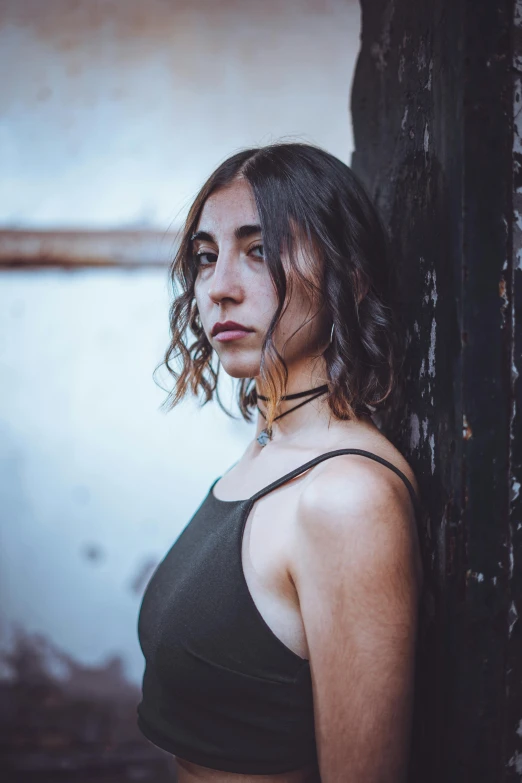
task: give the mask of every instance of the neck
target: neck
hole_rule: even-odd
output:
[[[324,430],[329,427],[333,417],[327,402],[329,394],[325,393],[306,403],[294,411],[272,423],[272,444],[279,442],[284,443],[292,441],[294,445],[297,440],[304,442],[317,435],[319,430],[324,436]],[[289,369],[289,374],[287,386],[283,394],[288,395],[322,386],[327,383],[327,379],[323,364],[312,369],[309,365],[305,367]],[[314,396],[313,391],[309,395],[292,400],[282,400],[277,408],[276,415],[284,413],[295,407],[300,403]],[[256,432],[256,438],[266,426],[266,420],[258,413]],[[261,385],[260,379],[256,379],[256,388],[258,395],[269,396],[269,391]],[[265,414],[268,412],[267,402],[258,399],[258,405]]]

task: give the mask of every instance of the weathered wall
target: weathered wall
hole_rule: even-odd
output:
[[[410,458],[420,482],[425,508],[422,529],[428,590],[424,607],[412,763],[412,783],[487,783],[522,780],[522,526],[520,487],[522,470],[519,367],[522,335],[515,304],[521,293],[522,190],[520,186],[521,10],[512,0],[422,0],[362,0],[362,46],[354,80],[352,104],[355,150],[351,163],[377,201],[389,228],[400,275],[402,313],[409,337],[405,368],[409,396],[400,421],[388,422],[390,436]]]
[[[166,228],[183,217],[190,201],[204,179],[221,160],[240,147],[266,143],[284,135],[302,136],[323,145],[347,162],[352,146],[347,100],[360,29],[358,0],[242,0],[79,0],[2,0],[0,7],[0,68],[9,77],[0,82],[0,168],[3,177],[0,192],[0,227]]]

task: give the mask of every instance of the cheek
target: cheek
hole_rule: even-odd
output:
[[[322,328],[322,320],[321,315],[318,311],[318,306],[310,300],[309,296],[301,292],[292,297],[291,301],[284,315],[282,316],[281,323],[282,334],[286,337],[292,336],[292,344],[297,345],[305,344],[317,338],[321,332]]]
[[[255,279],[249,281],[247,297],[255,311],[262,314],[267,320],[267,326],[273,316],[277,308],[278,302],[277,292],[273,283],[270,277],[267,279]]]

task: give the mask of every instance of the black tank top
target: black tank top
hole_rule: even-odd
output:
[[[143,678],[142,699],[138,706],[138,725],[145,737],[161,748],[183,759],[214,769],[247,774],[277,774],[317,763],[310,663],[290,649],[272,630],[261,615],[248,589],[242,566],[241,554],[243,531],[250,510],[256,500],[324,460],[340,454],[356,454],[369,457],[388,467],[404,480],[418,515],[419,502],[410,481],[397,467],[375,454],[359,449],[339,449],[317,456],[244,500],[223,501],[216,498],[212,491],[219,478],[215,480],[201,504],[154,572],[143,597],[138,620],[138,636],[146,664]]]

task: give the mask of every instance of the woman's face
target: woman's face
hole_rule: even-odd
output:
[[[257,209],[251,188],[246,180],[240,179],[211,195],[205,203],[194,235],[193,252],[197,256],[198,270],[195,286],[195,295],[201,321],[207,337],[219,356],[224,369],[230,376],[237,378],[259,376],[261,348],[268,327],[277,307],[277,294],[263,256],[262,238]],[[287,363],[290,372],[322,351],[328,342],[330,326],[325,323],[324,313],[313,317],[318,308],[312,306],[308,293],[297,279],[286,311],[281,317],[273,338],[276,347]],[[213,334],[214,325],[231,320],[244,326],[248,331],[235,339],[222,339],[228,333]],[[296,334],[291,334],[309,318],[312,319]],[[298,263],[303,258],[301,248],[297,248]],[[283,258],[283,263],[288,270],[287,259]]]

